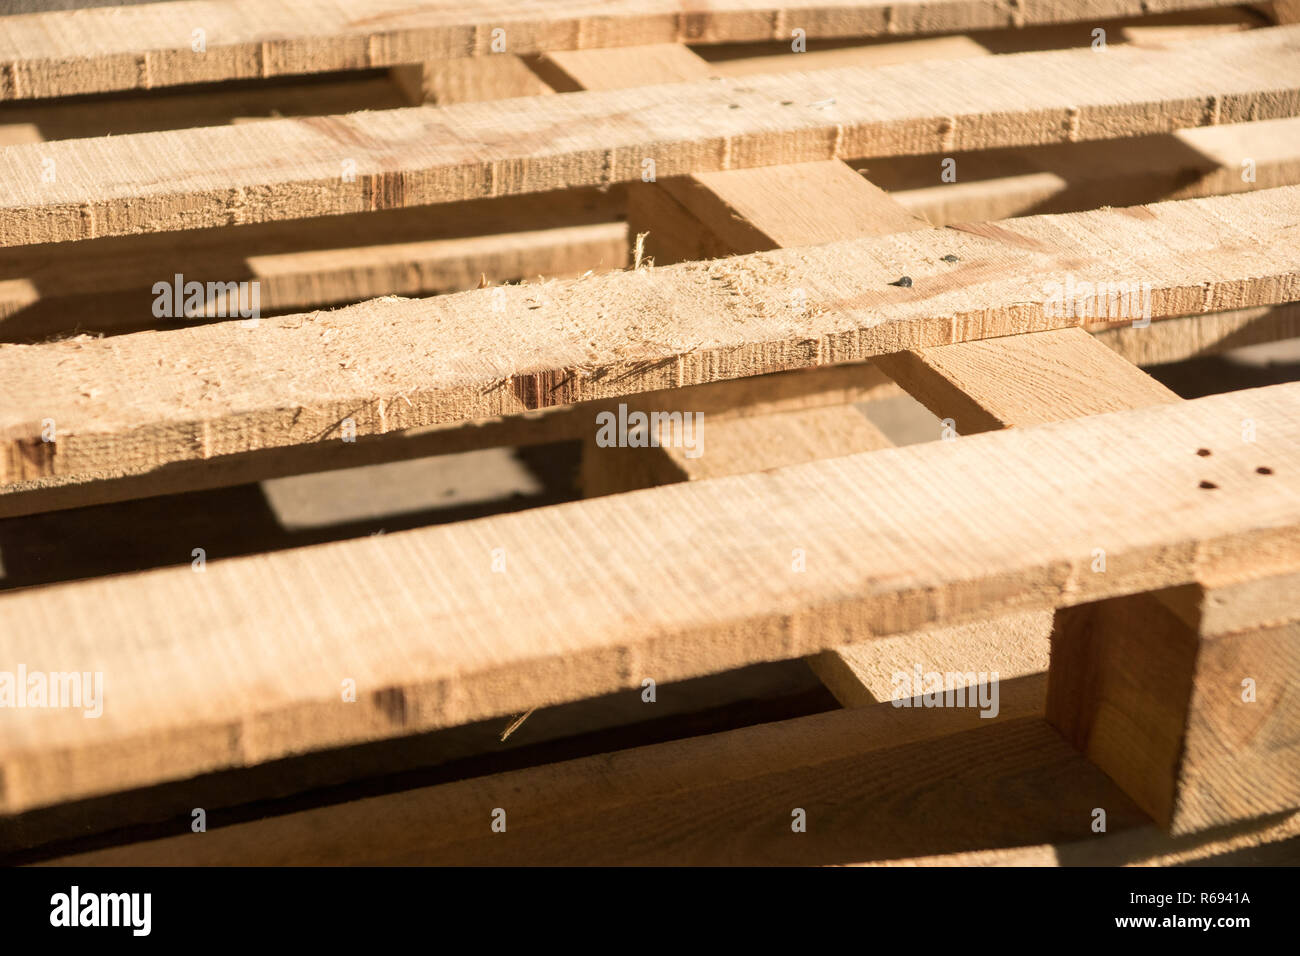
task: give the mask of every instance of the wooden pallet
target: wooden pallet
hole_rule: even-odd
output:
[[[1300,383],[1236,390],[1212,377],[1188,400],[1140,368],[1300,335],[1300,22],[1290,3],[1257,10],[1209,0],[1007,4],[978,1],[679,4],[646,0],[538,5],[236,0],[99,7],[0,16],[0,697],[8,674],[102,673],[102,717],[71,707],[0,707],[0,849],[10,860],[91,863],[1149,863],[1297,859],[1300,812]],[[554,463],[568,442],[582,491],[374,535],[363,520],[323,534],[270,528],[256,484],[380,465],[521,445]],[[153,308],[177,274],[200,283],[257,283],[261,314],[231,317],[229,289],[170,319]],[[699,412],[703,447],[658,421],[654,448],[598,440],[610,417]],[[957,674],[967,706],[896,698],[913,671]],[[1132,282],[1137,295],[1089,310],[1053,307],[1051,288]],[[900,446],[884,408],[916,399],[932,414],[930,439]]]

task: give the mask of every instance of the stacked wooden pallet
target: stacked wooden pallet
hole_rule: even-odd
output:
[[[1137,366],[1300,335],[1300,20],[1285,3],[1260,11],[1204,0],[826,2],[460,4],[387,0],[184,1],[0,16],[0,544],[43,535],[55,566],[122,514],[152,535],[151,507],[213,507],[215,488],[483,448],[580,440],[583,500],[393,533],[228,556],[197,541],[126,575],[112,554],[79,555],[74,572],[6,565],[0,611],[0,848],[13,858],[101,863],[1172,862],[1273,845],[1294,853],[1300,814],[1300,384],[1183,399]],[[838,701],[690,731],[691,715],[773,693],[771,662],[805,660]],[[869,411],[903,389],[935,414],[933,441],[897,448]],[[31,696],[74,674],[102,690],[96,717]],[[955,706],[921,677],[951,673],[981,706]],[[658,413],[656,429],[610,445],[601,429]],[[673,731],[645,733],[646,719],[681,717]]]

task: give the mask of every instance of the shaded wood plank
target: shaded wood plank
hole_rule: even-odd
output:
[[[1046,146],[1030,150],[995,150],[945,157],[854,162],[853,166],[889,191],[900,204],[934,224],[992,220],[1033,213],[1049,213],[1250,191],[1300,182],[1300,119],[1280,119],[1174,131],[1166,135],[1140,137],[1135,139]],[[943,182],[945,158],[953,158],[955,181]],[[1139,151],[1144,159],[1137,165],[1131,159]]]
[[[1300,807],[1300,744],[1294,732],[1300,717],[1300,570],[1260,574],[1240,572],[1171,591],[1117,598],[1058,611],[1053,634],[1047,710],[1049,720],[1172,834],[1183,834]]]
[[[382,797],[53,861],[57,864],[217,865],[234,863],[367,864],[467,863],[488,864],[820,864],[886,860],[900,856],[1085,838],[1094,806],[1108,806],[1115,831],[1142,826],[1147,820],[1108,779],[1016,703],[1016,688],[1007,688],[1007,717],[985,722],[962,710],[909,712],[887,706],[825,714]],[[492,833],[490,821],[496,808],[506,811],[506,833]],[[805,810],[807,832],[792,832],[792,810]]]
[[[1277,306],[1185,317],[1154,323],[1148,328],[1119,327],[1097,330],[1094,336],[1128,361],[1144,366],[1176,362],[1198,356],[1218,353],[1241,347],[1300,337],[1300,304],[1288,303]]]
[[[356,742],[419,732],[640,685],[645,676],[664,682],[761,661],[802,657],[851,641],[1188,584],[1204,576],[1292,563],[1300,553],[1300,385],[1281,386],[811,463],[770,472],[680,484],[457,524],[228,560],[211,553],[201,574],[189,566],[0,595],[0,637],[8,657],[34,671],[100,671],[108,694],[103,717],[87,721],[78,710],[5,709],[0,758],[5,812]],[[1107,551],[1107,573],[1091,570],[1097,547]],[[1256,442],[1241,442],[1242,420],[1255,422]],[[340,685],[355,679],[357,702],[343,701]]]
[[[207,835],[182,835],[55,859],[52,865],[233,865],[403,863],[681,863],[944,865],[1171,865],[1284,846],[1300,833],[1300,813],[1174,839],[1145,821],[1110,783],[1029,721],[967,730],[932,710],[909,722],[887,707],[815,716],[465,782],[393,794],[236,825],[214,825]],[[1097,834],[1079,827],[1080,810],[1091,821],[1090,800],[1108,810],[1108,833]],[[507,833],[483,835],[494,808],[507,811]],[[795,835],[789,830],[791,806],[804,807],[809,831]],[[823,797],[834,794],[856,810],[851,820],[829,808]],[[1023,713],[1016,684],[1008,684],[1007,714]],[[967,759],[972,753],[987,769],[979,778]]]
[[[257,301],[263,315],[334,306],[385,295],[430,295],[525,279],[582,275],[585,271],[623,268],[628,246],[619,193],[580,189],[501,200],[480,200],[429,208],[415,208],[175,234],[152,234],[16,249],[0,265],[0,341],[33,341],[80,332],[111,333],[192,325],[193,319],[155,315],[156,282],[172,284],[177,273],[188,282],[257,282]],[[199,318],[223,315],[227,298],[216,295],[196,309]]]

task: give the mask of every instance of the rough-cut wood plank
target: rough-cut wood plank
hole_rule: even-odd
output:
[[[882,356],[875,364],[941,419],[953,419],[957,434],[968,434],[1011,426],[1021,426],[1181,400],[1178,395],[1078,327],[1022,336],[1014,336]]]
[[[898,351],[1081,324],[1088,319],[1043,306],[1055,294],[1045,283],[1074,276],[1150,283],[1154,318],[1300,300],[1300,246],[1290,240],[1300,213],[1300,186],[1259,193],[971,226],[964,230],[929,230],[562,282],[483,290],[424,300],[381,300],[331,312],[262,320],[256,328],[206,327],[32,346],[0,345],[0,389],[21,399],[0,411],[0,483],[79,473],[142,473],[175,462],[337,439],[349,417],[361,436],[803,367],[856,361]],[[55,420],[56,442],[41,441],[45,419]],[[890,284],[905,274],[913,283],[905,288]]]
[[[889,720],[890,707],[867,712],[826,714],[435,788],[427,788],[220,828],[209,814],[211,840],[185,835],[59,858],[52,865],[252,865],[404,861],[480,864],[480,853],[503,854],[516,863],[594,862],[592,849],[603,839],[623,853],[607,862],[623,864],[658,860],[669,863],[853,863],[881,865],[1174,865],[1267,848],[1300,835],[1300,813],[1174,839],[1138,816],[1094,771],[1063,755],[1057,743],[1022,721],[1014,731],[996,728],[959,733],[952,739],[925,737],[944,730],[942,712],[930,711],[916,721]],[[753,797],[800,774],[800,769],[832,763],[854,751],[874,757],[855,764],[893,777],[894,787],[857,786],[846,800],[871,827],[869,832],[837,817],[831,825],[816,806],[809,812],[809,831],[788,842],[789,807],[752,835],[744,827],[769,808]],[[950,773],[949,754],[964,778],[967,763],[957,748],[972,745],[994,769],[968,787],[946,777],[950,790],[943,796],[933,775]],[[607,812],[629,804],[638,805],[643,818],[632,825],[647,830],[646,849],[631,851],[627,829],[609,830]],[[1108,809],[1108,833],[1080,832],[1074,815],[1081,804],[1075,786]],[[481,839],[485,807],[507,809],[507,831],[489,839],[511,841],[524,828],[526,846],[495,847]],[[727,805],[714,802],[710,789],[729,779],[745,780],[744,801]],[[695,826],[663,833],[649,831],[676,820],[689,804]],[[1015,765],[1025,774],[1011,789],[992,793],[986,787],[1011,784],[999,771]],[[540,844],[535,828],[550,829],[550,841]],[[955,847],[975,844],[984,848],[953,853]],[[830,792],[841,792],[842,780],[832,780]],[[813,848],[797,844],[815,833]],[[1019,708],[1008,693],[1006,703],[1014,714]],[[1059,759],[1060,776],[1048,769]],[[1057,839],[1026,847],[1025,841]]]
[[[620,400],[604,400],[463,424],[413,429],[357,439],[356,444],[320,443],[269,449],[211,460],[189,460],[144,474],[124,475],[120,468],[89,475],[41,478],[0,488],[0,518],[260,481],[273,478],[493,447],[532,445],[582,439],[590,435],[597,413],[616,410]],[[886,398],[902,394],[898,386],[870,365],[850,364],[793,371],[644,393],[638,399],[658,406],[678,402],[706,415],[712,424],[733,417],[774,414]]]
[[[1109,46],[1130,42],[1148,44],[1195,40],[1219,33],[1258,28],[1271,22],[1257,12],[1238,6],[1126,17],[1118,20],[1090,17],[1078,23],[1051,25],[1026,25],[1014,30],[974,31],[958,35],[894,39],[884,37],[856,40],[830,40],[809,36],[805,52],[793,57],[791,40],[699,47],[714,75],[729,76],[786,71],[825,69],[851,65],[876,66],[925,60],[951,60],[992,54],[1092,46],[1094,28],[1105,29]]]
[[[682,437],[669,427],[656,436],[660,447],[637,448],[599,447],[589,431],[584,444],[580,483],[584,496],[593,497],[683,481],[742,474],[889,447],[891,442],[852,405],[838,405],[716,421],[703,418],[697,433],[687,436],[693,448],[682,444]],[[670,408],[693,410],[668,395]],[[639,399],[632,408],[650,410],[658,408]]]
[[[689,194],[681,199],[699,226],[695,231],[720,251],[743,253],[925,228],[837,159],[832,161],[706,174],[645,186],[644,206],[675,203],[670,197],[683,189]],[[682,435],[656,435],[657,448],[599,447],[593,431],[584,442],[581,484],[588,497],[676,481],[736,474],[887,447],[890,442],[855,409],[842,406],[740,420],[709,428],[709,453],[681,446]],[[566,89],[614,89],[668,79],[687,80],[707,75],[708,65],[696,54],[680,45],[659,45],[615,50],[567,52],[546,57],[545,70],[558,74]],[[641,232],[640,209],[628,216],[632,230]],[[689,414],[690,408],[673,401],[673,407]],[[636,408],[655,411],[642,400]]]
[[[651,158],[658,177],[834,158],[904,155],[1125,137],[1182,128],[1298,115],[1300,108],[1299,26],[1257,30],[1161,51],[1116,48],[1103,57],[1085,49],[959,61],[939,79],[927,63],[690,83],[290,120],[96,140],[10,147],[0,154],[0,180],[7,184],[0,222],[0,244],[12,245],[334,214],[641,179]],[[57,182],[43,181],[46,157],[56,162]],[[356,161],[355,181],[347,182],[340,169],[346,160]],[[1019,101],[1007,101],[1007,89],[1019,90]]]
[[[1034,698],[1035,714],[1044,711],[1052,618],[1050,611],[1034,611],[956,626],[929,629],[836,648],[808,659],[815,673],[845,707],[858,708],[900,698],[901,683],[894,678],[900,672],[911,676],[918,664],[923,673],[993,675],[992,679],[1004,683],[1017,678],[1036,678]],[[970,686],[967,682],[957,679],[952,686]]]
[[[721,48],[704,48],[702,52],[711,75],[735,77],[769,73],[833,69],[850,66],[875,67],[925,60],[953,60],[990,55],[991,51],[972,37],[965,35],[912,38],[822,49],[815,48],[818,44],[813,40],[814,47],[800,54],[793,54],[790,42],[756,44]]]
[[[186,567],[0,595],[0,631],[8,657],[35,671],[102,671],[106,680],[105,714],[91,721],[75,710],[7,709],[0,752],[6,812],[331,746],[405,734],[631,687],[813,653],[854,640],[1188,584],[1199,577],[1297,560],[1300,550],[1300,385],[1282,385],[1180,403],[863,454],[757,474],[675,485],[454,525],[227,560],[209,553],[203,574]],[[354,678],[358,701],[341,703],[340,684]],[[1097,547],[1107,551],[1106,574],[1091,571]],[[1241,441],[1243,419],[1255,424],[1256,442]]]
[[[942,182],[942,158],[878,160],[852,165],[891,193],[901,205],[937,225],[966,221],[982,221],[1035,213],[1049,213],[1250,191],[1300,183],[1300,118],[1283,119],[1190,129],[1138,139],[1057,145],[1028,150],[993,150],[956,156],[955,182]],[[1141,164],[1131,160],[1136,152],[1143,156]]]
[[[1176,834],[1300,807],[1300,751],[1286,742],[1299,716],[1283,706],[1300,680],[1300,631],[1295,624],[1249,629],[1244,620],[1261,612],[1237,595],[1232,607],[1225,593],[1196,587],[1199,602],[1187,624],[1147,594],[1059,611],[1052,639],[1051,689],[1046,710],[1063,733],[1131,794],[1136,802]],[[958,430],[969,432],[1042,421],[1045,413],[1069,417],[1178,401],[1178,397],[1078,328],[889,356],[877,363],[938,415],[956,417]],[[1258,718],[1240,728],[1243,715],[1236,699],[1242,675],[1267,683]],[[1199,622],[1203,608],[1211,608],[1241,634],[1225,640]],[[1295,574],[1263,596],[1276,598],[1284,591],[1298,592]]]
[[[195,1],[31,14],[0,19],[0,99],[34,98],[243,78],[389,66],[493,53],[494,41],[510,54],[657,43],[710,43],[789,39],[791,27],[803,28],[809,37],[832,38],[933,33],[1082,20],[1232,4],[1233,0],[1093,0],[1085,6],[1070,2],[1043,2],[1012,9],[990,0],[939,0],[901,4],[893,0],[793,0],[777,4],[753,0],[704,3],[693,0],[615,0],[597,5],[577,0],[541,5],[433,0],[414,5],[407,0],[250,0],[220,3]],[[195,29],[204,29],[205,52],[194,52]]]
[[[879,185],[885,185],[906,208],[937,225],[960,221],[981,221],[1035,213],[1065,212],[1178,198],[1190,198],[1300,183],[1300,119],[1181,130],[1167,136],[1144,138],[1139,145],[1128,141],[1067,144],[1032,150],[994,150],[961,155],[956,182],[941,182],[941,157],[874,161],[864,170]],[[1085,28],[1029,28],[1013,32],[917,39],[841,47],[792,55],[788,44],[758,44],[748,55],[731,48],[704,48],[706,56],[725,55],[707,64],[711,75],[784,72],[987,55],[1002,41],[1014,41],[1019,49],[1048,49],[1055,42],[1088,46],[1092,42],[1091,23]],[[1144,44],[1164,44],[1252,28],[1264,21],[1255,11],[1235,7],[1142,18],[1125,24],[1105,23],[1112,44],[1131,37]],[[1240,175],[1246,157],[1255,163],[1251,180]],[[1141,164],[1131,161],[1136,148],[1144,155]],[[1034,39],[1046,31],[1054,35]]]
[[[571,276],[625,266],[627,257],[626,227],[618,221],[620,196],[590,188],[531,196],[450,204],[438,209],[418,208],[188,233],[132,236],[14,250],[0,265],[0,341],[35,341],[76,332],[119,332],[190,325],[186,318],[165,319],[154,315],[154,283],[182,274],[187,281],[257,281],[260,308],[264,314],[334,306],[384,295],[429,295],[524,279]]]
[[[1013,426],[1024,426],[1120,410],[1178,402],[1178,396],[1079,328],[958,344],[882,357],[876,364],[943,420],[952,419],[959,435]],[[817,673],[847,707],[897,696],[891,684],[893,674],[915,662],[923,671],[971,673],[996,672],[1003,678],[1042,673],[1047,667],[1052,615],[1035,611],[1025,615],[836,649],[809,660]]]
[[[839,160],[702,174],[664,181],[663,188],[724,242],[740,252],[764,251],[778,248],[819,244],[862,236],[904,232],[928,226]]]
[[[690,244],[701,243],[718,254],[738,254],[921,229],[926,226],[839,160],[702,174],[637,189],[638,204],[629,210],[629,222],[635,231],[688,215]],[[728,476],[889,447],[890,441],[851,405],[709,424],[707,452],[701,445],[702,427],[689,449],[674,435],[656,434],[657,444],[646,448],[600,447],[593,433],[583,443],[581,489],[589,497],[676,482]],[[612,51],[566,53],[559,58],[565,81],[579,88],[608,88],[645,82],[665,71],[682,80],[705,73],[703,60],[680,46],[630,48],[615,71]],[[809,663],[846,706],[858,706],[870,693],[852,677],[857,663],[840,654],[846,647],[809,658]],[[965,635],[945,632],[930,639],[966,647]],[[913,641],[893,649],[908,660],[920,656]],[[635,407],[652,413],[659,409],[641,400]],[[659,240],[655,247],[671,253],[671,246]],[[1046,667],[1046,642],[1043,635],[1041,656]]]
[[[539,58],[532,66],[547,83],[559,92],[624,89],[642,85],[682,82],[700,79],[710,75],[709,63],[681,44],[654,44],[627,48],[553,52]]]
[[[490,56],[437,60],[392,68],[390,75],[405,95],[406,104],[415,105],[429,103],[442,105],[548,94],[555,91],[519,57],[508,54],[495,54]]]
[[[1121,327],[1096,331],[1094,336],[1129,362],[1145,366],[1175,362],[1202,355],[1213,354],[1241,347],[1300,337],[1300,304],[1289,303],[1278,306],[1186,317],[1154,323],[1148,328]]]
[[[1051,722],[1171,833],[1181,834],[1300,807],[1300,744],[1294,731],[1300,719],[1300,570],[1256,576],[1241,573],[1168,592],[1113,599],[1058,611],[1054,632],[1047,711]]]
[[[1081,841],[908,858],[886,861],[885,865],[918,866],[1090,866],[1163,867],[1193,864],[1228,865],[1294,865],[1300,861],[1300,813],[1293,813],[1206,832],[1174,837],[1153,824],[1126,829],[1107,835],[1093,834]]]
[[[1078,841],[1089,835],[1092,807],[1106,806],[1113,831],[1143,826],[1147,819],[1114,785],[1048,728],[1009,687],[1004,715],[990,722],[965,709],[903,711],[888,706],[818,715],[310,810],[266,820],[59,859],[56,864],[216,865],[237,863],[362,864],[464,863],[591,864],[846,863],[1046,841]],[[506,810],[506,833],[490,831],[494,807]],[[806,833],[791,828],[793,808],[806,810]]]
[[[1146,48],[1160,49],[1170,44],[1193,42],[1212,36],[1252,29],[1269,21],[1265,17],[1245,7],[1233,9],[1214,9],[1191,12],[1178,16],[1178,22],[1157,19],[1146,22],[1141,20],[1127,24],[1119,30],[1119,36],[1112,40],[1108,37],[1108,42],[1123,42]]]
[[[397,84],[382,74],[350,74],[341,78],[330,76],[260,85],[218,85],[191,90],[116,95],[110,99],[80,99],[3,104],[0,108],[0,146],[258,121],[276,117],[348,113],[360,110],[398,108],[412,105]]]
[[[133,842],[178,833],[169,821],[191,821],[193,807],[204,806],[214,827],[257,804],[270,816],[281,810],[274,802],[288,799],[300,805],[308,791],[363,794],[376,778],[409,780],[409,786],[429,786],[475,776],[655,744],[662,741],[728,731],[755,723],[782,720],[825,712],[826,694],[814,675],[798,660],[763,664],[657,687],[654,702],[644,701],[641,688],[537,710],[517,732],[501,740],[502,720],[497,719],[360,746],[334,749],[294,759],[89,800],[66,803],[12,816],[0,815],[0,860],[6,865],[51,858],[110,841],[125,831]],[[1017,699],[1009,693],[1000,717],[1017,712]]]

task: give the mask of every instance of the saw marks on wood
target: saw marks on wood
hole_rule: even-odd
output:
[[[922,154],[1134,136],[1191,127],[1294,116],[1300,111],[1300,26],[1255,30],[1164,50],[1112,49],[1103,58],[1088,49],[958,60],[939,74],[927,63],[703,81],[490,102],[271,121],[247,125],[10,147],[0,154],[0,179],[9,184],[0,220],[0,245],[14,245],[298,218],[641,180],[651,158],[657,177],[839,158]]]
[[[301,73],[393,66],[469,56],[540,53],[555,50],[662,43],[706,43],[789,40],[789,25],[798,25],[811,38],[922,34],[1062,22],[1232,5],[1232,0],[1092,0],[1085,10],[1068,0],[1039,2],[1012,10],[986,0],[942,0],[901,4],[893,0],[791,0],[779,4],[740,0],[720,4],[663,0],[614,0],[598,5],[570,0],[542,5],[445,0],[243,0],[219,3],[195,1],[48,12],[33,3],[28,14],[0,19],[0,99],[36,98]]]
[[[0,386],[22,402],[0,412],[0,478],[5,484],[46,476],[105,472],[140,473],[174,462],[340,439],[346,418],[362,436],[790,369],[832,364],[963,341],[1080,325],[1092,319],[1052,305],[1050,284],[1074,276],[1149,283],[1152,315],[1159,318],[1300,300],[1300,246],[1291,241],[1300,212],[1300,187],[1258,193],[909,233],[551,283],[488,289],[424,300],[377,300],[333,312],[265,319],[252,328],[240,323],[29,346],[0,346]],[[57,442],[41,441],[44,420],[56,422]]]
[[[8,811],[346,744],[457,724],[639,685],[646,675],[663,682],[769,660],[806,656],[851,641],[1191,583],[1201,576],[1300,553],[1300,385],[1281,386],[811,463],[777,471],[675,485],[452,525],[241,558],[209,554],[202,574],[189,566],[0,595],[0,634],[12,656],[32,669],[103,671],[106,711],[95,721],[73,711],[10,711],[1,755]],[[341,701],[343,680],[356,680],[357,702]],[[1108,554],[1105,574],[1091,568],[1098,547]],[[1255,422],[1256,442],[1241,440],[1245,419]]]
[[[1179,402],[1179,396],[1079,328],[971,342],[884,356],[876,364],[941,419],[951,419],[958,434],[968,434],[1016,425],[1022,426],[1149,405]]]

